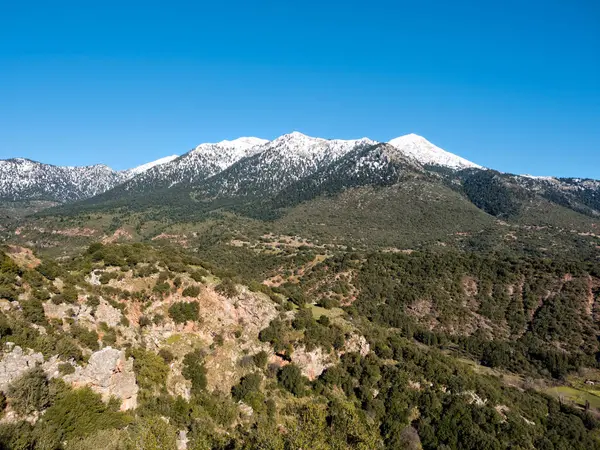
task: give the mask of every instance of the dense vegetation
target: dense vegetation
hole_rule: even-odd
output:
[[[30,228],[21,239],[34,245],[34,255],[7,246],[0,255],[0,340],[4,359],[15,345],[58,362],[51,373],[45,365],[26,371],[2,388],[0,406],[6,419],[0,426],[0,449],[175,448],[179,432],[185,432],[189,449],[384,449],[422,448],[427,449],[587,449],[600,448],[600,401],[592,383],[600,381],[600,357],[597,297],[600,292],[600,269],[594,236],[578,230],[590,230],[591,218],[579,215],[557,192],[550,210],[544,210],[540,198],[528,195],[510,176],[489,171],[463,171],[458,182],[449,182],[448,174],[416,168],[406,161],[390,163],[385,171],[352,174],[357,163],[365,158],[382,156],[371,149],[291,186],[274,198],[219,199],[200,203],[188,188],[113,204],[110,208],[91,206],[84,214],[36,218],[48,229],[78,231],[93,223],[109,237],[101,245],[98,234],[69,236]],[[69,380],[85,368],[94,352],[109,347],[125,350],[139,388],[136,408],[122,411],[120,399],[103,398],[90,387],[73,386]],[[579,203],[593,209],[594,198],[580,198]],[[544,228],[531,226],[544,215]]]

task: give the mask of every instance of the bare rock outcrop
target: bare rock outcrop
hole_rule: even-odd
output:
[[[344,353],[350,353],[354,352],[358,353],[363,357],[367,355],[370,351],[370,346],[365,337],[361,335],[357,334],[352,334],[347,338],[343,349],[340,353],[340,355]]]
[[[401,431],[400,436],[400,441],[404,449],[411,450],[422,450],[422,446],[420,438],[418,433],[416,429],[411,426],[407,426]]]
[[[94,315],[98,323],[99,322],[105,322],[108,326],[113,327],[117,326],[121,322],[122,316],[121,311],[102,299],[100,303],[97,307]]]
[[[78,320],[85,320],[92,323],[94,320],[91,307],[85,305],[61,303],[57,305],[48,300],[43,305],[46,318],[63,319],[70,317],[77,317]]]
[[[37,353],[31,350],[24,351],[21,347],[17,346],[13,347],[12,343],[8,343],[6,347],[7,351],[0,362],[0,390],[5,390],[8,386],[11,383],[30,369],[42,364],[44,362],[44,358],[41,353]]]
[[[331,355],[324,353],[322,348],[318,347],[309,352],[305,348],[304,346],[300,346],[291,354],[291,361],[299,367],[303,375],[312,380],[316,379],[318,377],[329,367],[334,364]]]
[[[75,387],[89,386],[93,390],[101,395],[105,401],[112,397],[116,397],[122,400],[121,410],[135,409],[137,405],[137,395],[139,390],[133,370],[133,358],[127,359],[123,350],[113,349],[110,346],[96,352],[91,355],[87,366],[83,367],[77,367],[75,373],[68,375],[64,377],[65,381],[69,382]]]

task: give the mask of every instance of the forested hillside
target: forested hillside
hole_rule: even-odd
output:
[[[0,449],[432,449],[600,449],[600,235],[598,231],[598,183],[591,180],[537,178],[505,174],[481,167],[436,148],[413,137],[390,144],[319,139],[293,133],[270,142],[228,141],[199,148],[101,195],[34,213],[42,207],[32,200],[20,211],[17,202],[4,201],[6,215],[0,224]]]
[[[3,414],[0,431],[3,448],[93,448],[99,442],[106,448],[202,448],[457,448],[598,448],[597,399],[591,380],[600,380],[596,359],[598,350],[597,297],[600,286],[599,263],[571,258],[553,260],[496,254],[480,255],[451,249],[401,252],[359,250],[271,234],[250,242],[233,235],[226,243],[214,228],[199,247],[169,242],[169,235],[149,243],[99,243],[90,243],[57,261],[46,248],[33,251],[15,245],[4,248],[1,266],[3,312],[0,321],[3,346],[1,387]]]

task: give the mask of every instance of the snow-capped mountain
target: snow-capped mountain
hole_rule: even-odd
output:
[[[389,141],[389,144],[397,148],[404,154],[413,158],[423,165],[436,165],[448,167],[454,169],[476,168],[481,169],[482,167],[459,156],[446,151],[434,145],[421,136],[414,134],[409,134],[395,138]]]
[[[381,143],[362,147],[357,147],[314,173],[292,184],[278,193],[273,200],[276,207],[289,206],[322,195],[330,195],[348,189],[367,185],[380,186],[387,186],[397,183],[408,176],[421,176],[425,171],[424,167],[413,158],[402,154],[397,148],[385,143]]]
[[[227,140],[216,143],[203,143],[187,153],[164,164],[151,168],[119,187],[120,191],[132,193],[171,187],[181,183],[192,183],[201,181],[222,171],[240,159],[253,155],[258,151],[260,146],[269,141],[254,137],[242,137],[231,141]]]
[[[139,208],[178,205],[186,212],[189,208],[205,211],[226,206],[243,205],[250,208],[257,204],[285,207],[323,195],[332,195],[347,189],[370,185],[382,187],[401,184],[405,180],[413,178],[426,179],[433,183],[441,183],[459,191],[477,206],[490,214],[505,218],[514,213],[525,199],[542,199],[594,217],[600,216],[600,181],[513,175],[489,170],[434,145],[422,137],[412,134],[393,139],[388,143],[379,143],[367,138],[351,140],[327,139],[292,132],[270,141],[254,137],[245,137],[213,143],[201,144],[182,156],[170,156],[124,171],[115,171],[104,165],[84,167],[61,167],[44,164],[21,158],[0,161],[0,201],[43,200],[62,203],[86,200],[80,207],[134,207]]]
[[[163,158],[125,171],[116,171],[105,165],[96,165],[79,167],[57,166],[42,163],[23,158],[16,158],[5,160],[0,160],[0,199],[12,201],[35,200],[43,200],[63,203],[85,199],[105,192],[136,176],[138,176],[151,168],[156,167],[174,159],[176,156]]]
[[[354,149],[367,147],[376,143],[372,140],[365,138],[354,140],[325,139],[308,136],[298,132],[292,132],[260,146],[254,149],[255,155],[239,161],[199,186],[199,195],[205,195],[209,197],[220,196],[232,197],[237,196],[252,196],[273,193],[277,192],[296,181],[312,174],[336,160]]]
[[[112,188],[125,180],[126,174],[115,171],[104,165],[98,165],[82,167],[64,167],[45,164],[22,158],[16,158],[0,161],[0,199],[15,201],[26,200],[44,200],[62,202],[76,201],[93,196]]]

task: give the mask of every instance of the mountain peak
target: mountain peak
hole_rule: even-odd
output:
[[[389,141],[389,144],[396,148],[403,153],[415,159],[422,164],[429,165],[438,165],[448,167],[455,169],[476,168],[482,168],[482,166],[478,165],[459,156],[446,151],[436,146],[423,137],[412,133],[395,138]]]
[[[262,145],[268,142],[268,140],[263,139],[255,137],[241,137],[231,140],[224,140],[214,143],[203,143],[198,145],[193,151],[200,151],[208,149],[220,148],[224,148],[231,149],[239,151],[245,151],[249,149],[257,146]]]
[[[232,147],[247,149],[255,146],[264,144],[268,142],[268,140],[255,137],[240,137],[233,140],[223,140],[213,145]]]
[[[322,141],[326,139],[313,137],[309,136],[298,131],[292,131],[291,133],[284,134],[273,140],[274,143],[277,143],[289,141],[296,141],[300,142],[311,141]]]

